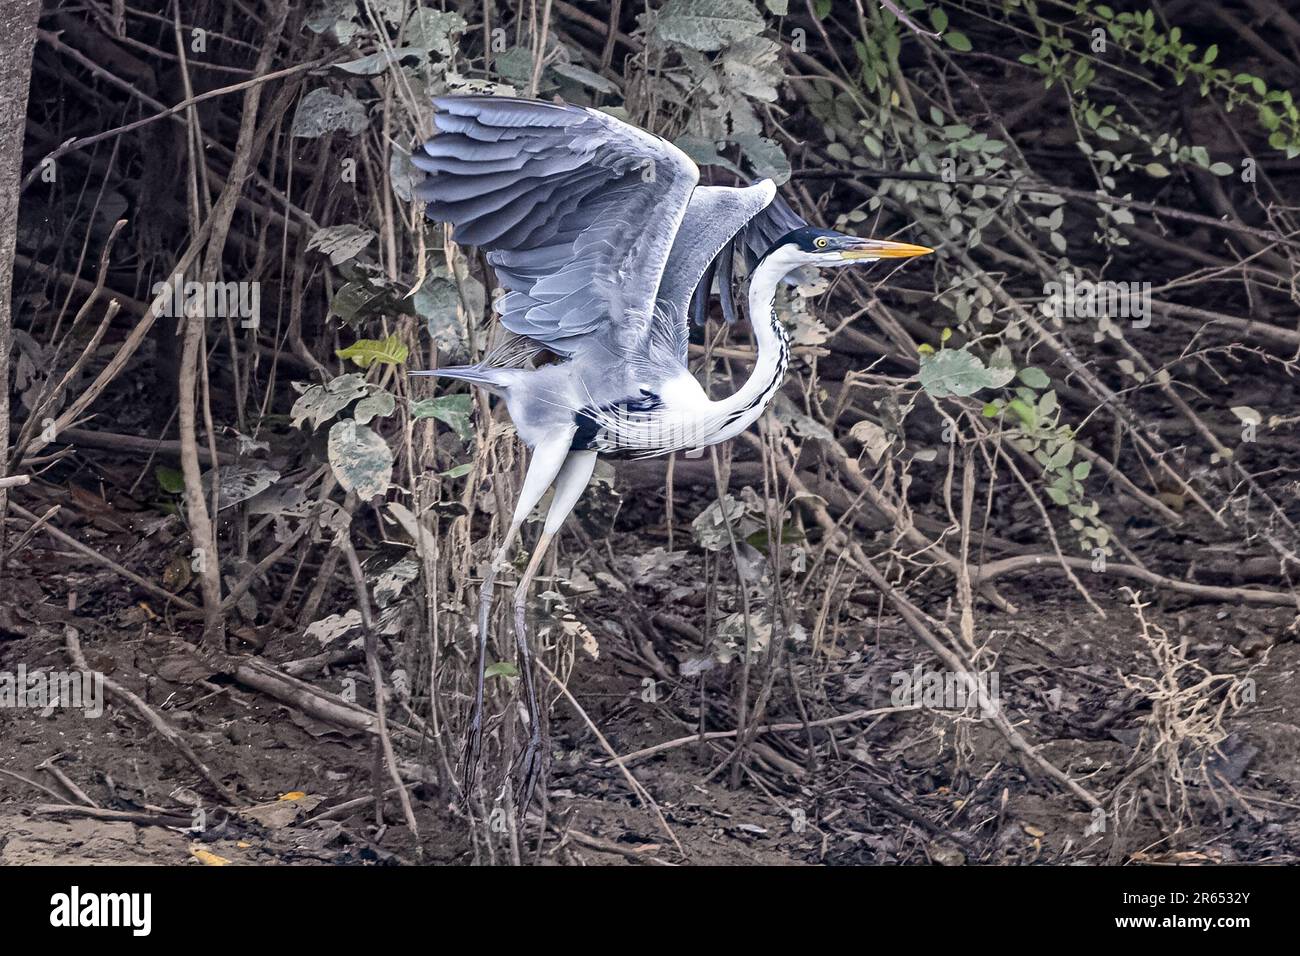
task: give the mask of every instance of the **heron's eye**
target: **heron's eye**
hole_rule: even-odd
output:
[[[815,239],[815,245],[819,248],[823,248],[827,246],[828,242],[827,238],[823,237]]]

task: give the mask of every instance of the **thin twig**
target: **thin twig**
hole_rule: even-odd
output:
[[[537,664],[543,672],[557,687],[578,715],[597,738],[600,744],[617,766],[634,794],[643,806],[648,806],[654,814],[659,825],[666,835],[670,838],[680,854],[685,858],[687,854],[664,817],[656,801],[635,778],[603,734],[569,690],[550,669],[544,662],[538,659]]]
[[[228,805],[237,805],[243,802],[206,766],[186,740],[139,697],[108,676],[91,670],[82,651],[76,628],[69,625],[65,628],[65,645],[74,666],[88,676],[93,673],[100,679],[107,690],[133,707],[139,715],[169,743],[173,745]],[[75,591],[69,595],[69,611],[75,611]]]

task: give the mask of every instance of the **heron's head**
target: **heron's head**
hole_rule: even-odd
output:
[[[929,254],[935,250],[922,246],[877,239],[855,237],[829,230],[806,226],[789,232],[776,242],[763,257],[764,261],[770,261],[775,265],[793,269],[808,265],[819,267],[836,267],[874,262],[883,259],[902,259]]]

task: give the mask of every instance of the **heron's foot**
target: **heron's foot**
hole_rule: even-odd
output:
[[[462,803],[467,805],[478,781],[482,756],[482,712],[477,708],[472,717],[466,735],[461,764],[461,795]]]
[[[516,813],[521,825],[531,804],[538,781],[546,778],[546,746],[538,723],[534,719],[528,741],[519,759],[517,766],[518,786],[516,792]]]

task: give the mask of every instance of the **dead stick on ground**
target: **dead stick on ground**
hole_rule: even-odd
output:
[[[648,855],[652,850],[657,848],[657,845],[647,845],[640,848],[623,845],[572,829],[567,829],[560,832],[571,841],[598,852],[618,855],[636,863],[664,866],[677,866],[672,862]]]
[[[0,774],[7,776],[40,790],[56,800],[66,801],[68,807],[76,808],[76,805],[67,800],[67,797],[55,791],[41,783],[16,772],[0,768]]]
[[[1133,565],[1107,562],[1104,573],[1132,578],[1209,601],[1215,601],[1287,607],[1297,607],[1298,598],[1290,594],[1254,588],[1205,585],[1166,577]],[[1036,555],[1019,555],[992,561],[975,569],[975,580],[990,581],[1008,574],[1031,570],[1053,572],[1061,571],[1061,563],[1080,569],[1090,569],[1094,559]]]
[[[782,463],[782,470],[790,487],[810,511],[821,528],[829,535],[838,536],[847,559],[864,573],[881,594],[891,602],[917,638],[935,653],[953,673],[965,674],[975,670],[952,648],[959,646],[954,638],[949,646],[926,625],[924,613],[887,580],[857,541],[838,532],[836,523],[827,510],[809,491],[788,463]],[[1001,710],[1000,704],[987,696],[979,681],[972,679],[981,713],[990,715],[993,723],[1011,746],[1045,774],[1090,807],[1101,806],[1097,798],[1040,754],[1016,729]]]
[[[304,824],[333,819],[345,816],[353,811],[366,806],[374,802],[375,798],[372,794],[344,802],[303,820]],[[405,784],[403,788],[392,788],[384,792],[383,797],[394,796],[403,789],[410,790],[420,785],[419,781]]]
[[[61,509],[62,505],[53,505],[34,522],[30,523],[28,527],[8,549],[3,556],[3,560],[7,560],[11,556],[21,552],[26,546]]]
[[[214,654],[203,656],[206,661],[244,686],[268,695],[313,717],[370,734],[376,733],[377,717],[372,711],[322,690],[307,682],[273,667],[255,657],[241,656],[224,657]],[[428,735],[428,728],[412,714],[414,728],[395,723],[389,730],[417,744]]]
[[[543,672],[558,688],[590,730],[594,733],[599,742],[620,770],[633,793],[644,806],[648,806],[655,815],[660,826],[673,843],[684,859],[687,855],[663,815],[656,801],[634,777],[600,730],[568,689],[550,669],[539,659],[537,663]]]
[[[891,585],[855,542],[849,542],[852,556],[869,579],[892,603],[912,630],[945,664],[954,673],[967,673],[974,670],[925,625],[923,613]],[[1045,774],[1089,806],[1095,808],[1102,805],[1097,798],[1040,754],[1015,728],[1002,711],[999,703],[989,698],[979,681],[972,679],[971,683],[975,688],[981,713],[988,714],[1010,745]]]
[[[172,601],[187,609],[194,611],[202,611],[199,607],[179,596],[170,593],[160,586],[132,572],[106,556],[85,545],[61,531],[46,523],[43,530],[57,541],[112,569],[121,576],[165,600]],[[9,508],[19,516],[35,525],[49,517],[48,513],[44,518],[40,518],[18,505],[11,503]]]
[[[73,781],[56,766],[56,761],[64,755],[60,753],[50,757],[37,766],[37,770],[44,770],[51,775],[70,793],[86,806],[98,808],[98,804],[91,798]]]
[[[88,675],[95,673],[102,682],[103,686],[118,698],[127,702],[157,731],[180,752],[227,804],[238,805],[241,801],[203,762],[185,740],[147,704],[135,694],[107,676],[91,671],[82,651],[76,629],[70,625],[65,628],[65,642],[70,657],[75,667]],[[75,611],[76,593],[69,594],[69,611]]]
[[[81,448],[103,449],[131,454],[139,454],[149,456],[159,456],[177,459],[180,454],[180,443],[176,440],[160,439],[73,427],[59,429],[55,441]],[[200,464],[211,466],[213,459],[206,447],[199,447]],[[228,464],[235,462],[235,456],[227,452],[220,452],[218,458],[219,463]]]
[[[771,724],[753,728],[752,736],[770,733],[802,732],[808,729],[823,727],[852,722],[892,713],[914,711],[916,707],[890,707],[865,710],[859,710],[829,718],[806,722]],[[626,762],[642,759],[668,750],[698,742],[736,737],[737,729],[698,733],[670,740],[623,755],[619,759]],[[607,761],[606,766],[615,766],[614,761]]]
[[[157,826],[173,829],[187,829],[191,821],[191,816],[148,813],[136,811],[122,811],[69,804],[65,805],[59,804],[53,805],[46,804],[33,807],[32,811],[39,814],[78,816],[107,821],[124,822]]]

